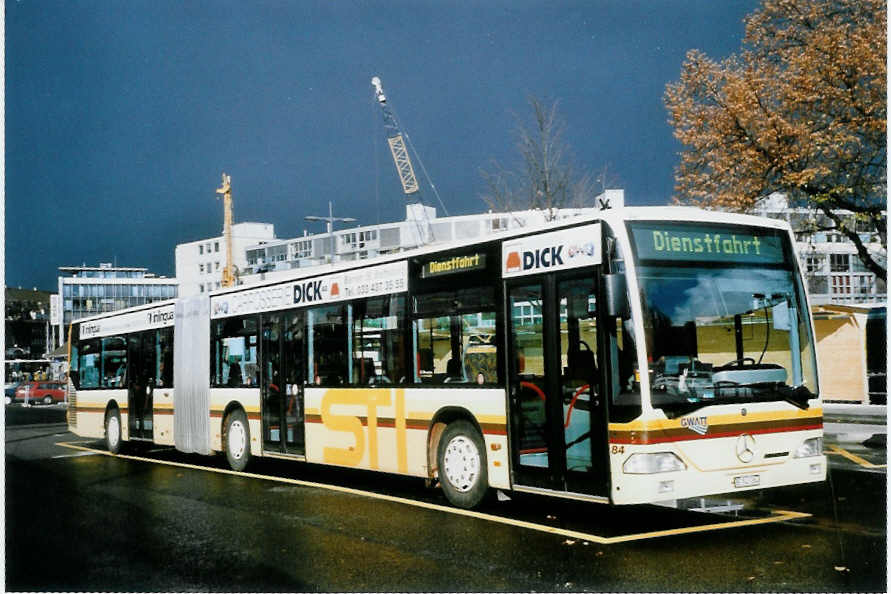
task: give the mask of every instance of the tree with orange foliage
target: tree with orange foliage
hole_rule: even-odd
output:
[[[676,172],[675,201],[707,207],[743,211],[751,210],[757,199],[776,191],[785,193],[792,202],[812,207],[833,221],[833,228],[855,244],[860,259],[869,270],[885,281],[887,177],[886,34],[887,12],[886,0],[764,0],[760,9],[747,17],[742,52],[719,62],[694,49],[688,53],[678,82],[667,85],[664,98],[675,137],[684,145]],[[870,249],[856,232],[865,226],[879,234],[882,250]],[[853,213],[857,226],[840,209]]]

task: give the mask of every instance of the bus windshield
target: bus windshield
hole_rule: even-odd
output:
[[[653,407],[661,408],[671,417],[689,413],[705,405],[783,400],[806,409],[809,399],[816,397],[816,366],[806,304],[793,261],[794,256],[785,233],[774,229],[650,222],[631,224],[644,310],[644,323]]]

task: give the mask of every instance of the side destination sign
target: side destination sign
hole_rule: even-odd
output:
[[[648,259],[769,264],[781,264],[785,262],[782,237],[784,232],[770,229],[719,227],[708,225],[634,223],[631,228],[639,259]]]
[[[486,258],[485,254],[474,253],[470,255],[460,256],[437,260],[432,260],[424,264],[421,270],[421,278],[428,278],[450,274],[485,269],[486,265]]]
[[[407,288],[407,261],[401,261],[373,267],[315,277],[268,287],[264,287],[211,297],[211,318],[220,318],[320,304],[405,292]]]
[[[175,320],[174,305],[170,304],[162,307],[127,313],[90,321],[84,321],[79,324],[79,333],[80,339],[108,336],[172,326]]]
[[[505,242],[502,246],[502,277],[507,278],[596,265],[601,263],[601,228],[599,223],[531,236]]]

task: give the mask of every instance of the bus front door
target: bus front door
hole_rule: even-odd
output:
[[[297,312],[263,314],[261,329],[261,350],[262,370],[261,381],[263,444],[264,449],[270,452],[302,455],[304,450],[303,403],[302,361],[303,343],[303,314]]]
[[[524,280],[508,284],[506,293],[509,311],[509,383],[513,481],[515,485],[599,496],[608,496],[608,470],[606,454],[606,421],[597,362],[596,291],[594,276],[589,272],[583,275],[563,273],[543,276],[532,282]]]

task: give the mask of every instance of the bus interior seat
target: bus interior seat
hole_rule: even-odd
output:
[[[242,372],[240,364],[236,362],[230,364],[229,369],[229,373],[227,385],[229,387],[236,387],[241,386],[243,382],[242,377]]]
[[[463,380],[463,377],[460,359],[452,358],[447,362],[446,369],[446,381],[459,381]]]
[[[360,383],[366,383],[370,384],[375,382],[375,377],[376,373],[373,359],[369,357],[366,357],[359,360],[360,365],[359,368],[359,373]]]
[[[583,380],[590,384],[597,376],[597,372],[595,360],[593,351],[588,350],[569,351],[567,358],[567,367],[565,375],[570,379]]]

